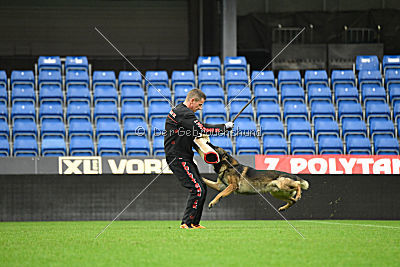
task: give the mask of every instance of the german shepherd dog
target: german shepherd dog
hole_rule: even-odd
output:
[[[226,197],[233,192],[244,194],[270,193],[274,197],[283,201],[287,202],[287,204],[279,208],[279,211],[284,211],[296,203],[301,197],[302,189],[306,191],[309,187],[308,182],[295,175],[279,171],[271,170],[258,170],[241,164],[223,149],[208,142],[207,144],[215,150],[219,155],[220,160],[219,163],[214,164],[214,170],[218,175],[217,181],[215,182],[202,177],[203,181],[210,187],[221,192],[207,205],[210,209],[216,205],[222,197]]]

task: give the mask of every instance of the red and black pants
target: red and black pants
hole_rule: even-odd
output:
[[[182,219],[182,224],[192,225],[198,225],[200,222],[205,201],[207,192],[207,188],[201,177],[200,173],[196,164],[191,160],[187,160],[180,158],[176,158],[169,166],[171,170],[178,179],[183,187],[189,189],[189,196],[187,201],[187,205]]]

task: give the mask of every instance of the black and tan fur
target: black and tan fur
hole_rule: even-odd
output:
[[[211,208],[217,204],[222,197],[226,197],[233,192],[244,194],[257,194],[257,190],[260,193],[269,193],[274,197],[283,201],[287,202],[287,204],[279,208],[279,211],[284,211],[296,203],[301,197],[302,189],[307,190],[309,186],[308,182],[295,175],[283,172],[272,170],[258,170],[241,164],[223,149],[208,143],[220,156],[220,162],[214,165],[214,170],[218,175],[217,181],[215,182],[202,177],[203,181],[210,187],[220,192],[209,204],[209,208]]]

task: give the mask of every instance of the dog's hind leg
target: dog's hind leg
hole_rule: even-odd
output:
[[[294,200],[297,201],[301,198],[301,194],[302,190],[301,192],[301,187],[299,183],[297,186],[297,192],[296,196]]]
[[[230,184],[221,192],[210,202],[208,207],[211,209],[214,206],[219,202],[220,198],[225,197],[229,195],[237,189],[237,187],[232,184]]]
[[[291,197],[289,199],[286,197],[282,196],[282,195],[275,192],[270,192],[270,194],[274,197],[283,201],[287,202],[287,204],[279,208],[278,211],[284,211],[295,204],[296,202],[296,200]]]
[[[219,186],[218,182],[215,182],[207,179],[203,177],[202,176],[203,181],[207,184],[206,185],[218,191],[221,191]]]

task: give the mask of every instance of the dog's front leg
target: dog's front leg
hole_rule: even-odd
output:
[[[221,192],[210,202],[208,207],[211,209],[214,206],[218,203],[220,198],[225,197],[229,195],[237,189],[236,185],[230,184]]]

